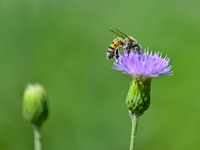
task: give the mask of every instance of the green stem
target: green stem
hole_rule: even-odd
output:
[[[138,116],[134,114],[130,114],[131,119],[132,123],[131,139],[130,144],[130,150],[134,150],[135,146],[136,134],[138,119]]]
[[[34,125],[34,142],[35,150],[41,150],[41,137],[40,128],[38,126]]]

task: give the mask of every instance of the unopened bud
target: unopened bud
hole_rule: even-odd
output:
[[[41,126],[44,121],[45,120],[46,120],[48,114],[47,97],[45,90],[40,84],[35,84],[33,85],[29,84],[25,90],[23,100],[23,115],[24,119],[28,121],[28,122],[33,124],[39,127]]]

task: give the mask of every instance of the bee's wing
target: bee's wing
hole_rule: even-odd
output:
[[[115,27],[115,30],[110,29],[111,33],[112,31],[113,33],[118,35],[124,38],[128,38],[130,42],[131,40],[128,36],[117,29]]]
[[[110,31],[117,35],[118,35],[123,38],[124,38],[128,37],[123,33],[117,29],[114,30],[110,29]]]

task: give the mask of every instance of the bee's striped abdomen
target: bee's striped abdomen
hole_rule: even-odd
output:
[[[108,49],[107,54],[107,59],[112,59],[110,58],[114,57],[116,48],[120,45],[123,45],[123,43],[122,39],[118,38],[117,38],[113,40]]]

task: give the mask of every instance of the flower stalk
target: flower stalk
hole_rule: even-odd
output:
[[[35,150],[41,150],[41,136],[40,127],[39,127],[36,125],[32,126],[34,127],[34,146]]]
[[[138,116],[134,114],[130,113],[131,122],[132,122],[131,136],[130,145],[130,149],[128,150],[134,150],[135,148],[136,135],[138,120]]]

